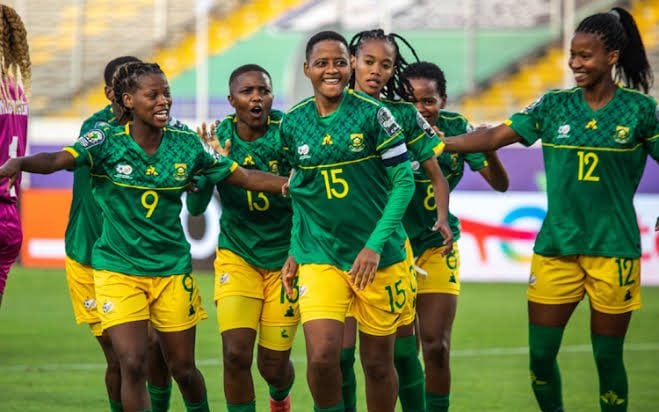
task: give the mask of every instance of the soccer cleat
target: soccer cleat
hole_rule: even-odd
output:
[[[291,406],[290,393],[286,398],[280,401],[277,401],[271,398],[270,399],[270,412],[290,412],[291,410]]]

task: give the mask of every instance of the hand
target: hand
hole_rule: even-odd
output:
[[[198,192],[203,189],[207,186],[209,182],[208,178],[204,175],[194,175],[189,183],[186,185],[185,190],[188,192]]]
[[[351,268],[348,272],[352,279],[353,284],[357,290],[363,290],[368,284],[372,283],[376,274],[380,260],[380,255],[371,249],[365,247],[360,252],[355,259]]]
[[[435,132],[440,138],[443,142],[445,138],[445,134],[441,131],[439,129],[436,125],[433,125],[432,127]]]
[[[290,173],[289,177],[287,181],[284,185],[282,185],[281,191],[283,196],[286,197],[288,197],[290,193],[290,183],[292,178],[295,171],[293,168]]]
[[[210,124],[210,128],[207,131],[207,126],[205,122],[202,123],[201,126],[197,127],[197,133],[200,137],[202,141],[213,149],[217,153],[224,157],[228,157],[230,153],[231,147],[230,139],[226,139],[223,146],[215,137],[215,133],[216,129],[220,122],[221,121],[217,120]]]
[[[439,231],[444,239],[443,243],[444,247],[442,251],[442,256],[446,256],[451,253],[452,249],[453,249],[454,237],[449,225],[448,222],[440,219],[438,219],[432,228],[433,231]]]
[[[20,160],[15,158],[11,158],[6,161],[5,164],[0,167],[0,178],[9,178],[9,183],[8,188],[9,190],[13,187],[18,176],[21,171],[21,164]]]
[[[295,299],[295,292],[293,288],[293,283],[298,271],[298,265],[292,255],[289,255],[283,266],[281,271],[282,281],[286,294],[290,299]]]

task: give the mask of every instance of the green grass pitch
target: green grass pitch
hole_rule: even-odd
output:
[[[103,381],[104,357],[86,325],[76,326],[74,322],[63,270],[40,270],[15,267],[10,274],[0,315],[0,410],[28,412],[68,411],[109,411]],[[452,362],[453,382],[451,399],[453,412],[494,411],[537,411],[530,387],[527,366],[527,332],[525,284],[494,284],[464,283],[453,334]],[[659,288],[644,287],[643,292],[643,308],[633,315],[625,349],[625,358],[630,384],[630,412],[659,411]],[[566,410],[573,412],[599,412],[596,374],[590,346],[587,303],[583,301],[567,328],[559,358],[562,374]],[[200,273],[198,280],[209,319],[201,323],[197,332],[197,361],[206,379],[211,410],[220,411],[225,409],[221,380],[220,343],[212,300],[212,276]],[[292,355],[295,364],[297,376],[292,395],[294,411],[312,411],[312,401],[305,380],[305,351],[300,328]],[[257,396],[257,411],[267,411],[267,387],[254,368]],[[185,411],[176,387],[172,397],[172,411]],[[362,377],[359,369],[358,408],[365,412]]]

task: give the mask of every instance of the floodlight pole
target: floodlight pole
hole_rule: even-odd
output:
[[[208,63],[208,24],[209,20],[208,16],[211,6],[211,0],[199,0],[196,6],[196,25],[195,23],[196,35],[195,51],[196,61],[196,96],[195,115],[197,124],[207,121],[209,117],[209,105],[208,90],[209,86]]]

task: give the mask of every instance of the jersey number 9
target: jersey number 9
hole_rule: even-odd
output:
[[[142,194],[141,199],[141,203],[143,207],[147,210],[146,215],[145,215],[147,219],[150,219],[154,212],[158,204],[159,199],[158,192],[151,190],[147,190]]]

